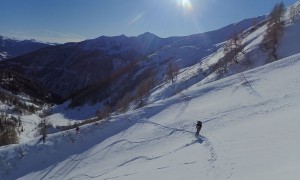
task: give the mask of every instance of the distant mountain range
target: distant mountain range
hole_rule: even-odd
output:
[[[34,40],[18,40],[10,38],[4,37],[5,36],[0,36],[0,61],[3,60],[15,57],[29,53],[45,47],[48,47],[49,45],[49,44],[38,42]]]
[[[179,37],[161,38],[148,32],[136,37],[119,36],[111,37],[102,36],[98,38],[77,43],[67,43],[62,45],[50,46],[45,44],[28,41],[15,42],[11,40],[6,40],[1,37],[4,44],[0,52],[6,52],[5,61],[0,62],[0,68],[9,70],[21,74],[25,77],[32,80],[51,92],[61,97],[61,102],[75,96],[80,96],[81,92],[86,92],[92,86],[98,86],[103,91],[108,92],[108,89],[114,89],[114,93],[119,93],[116,87],[120,84],[130,84],[127,89],[133,89],[136,84],[135,80],[141,80],[143,73],[148,72],[152,69],[158,70],[157,66],[161,67],[159,73],[164,74],[165,69],[163,67],[171,60],[177,63],[181,68],[189,66],[201,61],[201,59],[217,50],[214,46],[227,40],[236,32],[244,31],[253,25],[254,21],[258,22],[264,20],[265,16],[255,18],[247,19],[214,31],[187,36]],[[102,93],[94,90],[94,93]],[[105,101],[103,98],[98,101]],[[39,50],[34,51],[34,47]],[[34,52],[24,54],[30,51]],[[26,46],[21,49],[22,45]]]

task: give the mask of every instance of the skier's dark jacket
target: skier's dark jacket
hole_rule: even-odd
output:
[[[198,130],[198,128],[201,129],[202,127],[202,122],[201,121],[197,121],[197,125],[196,126]]]

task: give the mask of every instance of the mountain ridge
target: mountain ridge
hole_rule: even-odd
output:
[[[33,52],[39,49],[50,46],[50,44],[39,42],[35,40],[19,40],[12,38],[10,38],[3,36],[0,35],[0,61],[26,54],[32,52]]]
[[[68,43],[61,45],[53,46],[44,48],[31,53],[7,60],[0,63],[0,68],[7,68],[22,74],[28,78],[38,82],[48,89],[64,98],[77,91],[102,80],[109,78],[111,74],[115,73],[134,61],[139,60],[140,68],[145,70],[149,68],[153,68],[158,61],[168,61],[171,57],[163,57],[163,60],[154,60],[148,57],[150,54],[161,51],[162,52],[167,47],[173,44],[175,53],[183,46],[199,43],[201,39],[193,38],[195,35],[184,37],[180,37],[160,38],[153,34],[149,33],[145,33],[136,37],[128,37],[124,35],[111,37],[101,36],[95,39],[87,40],[77,43]],[[197,53],[194,57],[199,61],[202,57],[206,55],[206,48],[210,47],[215,43],[219,43],[229,38],[229,35],[223,35],[219,41],[215,40],[206,46],[198,46]],[[249,28],[253,19],[250,19],[240,22],[243,29]],[[231,28],[225,27],[230,35],[235,31],[232,24]],[[142,63],[145,59],[149,59],[146,64]],[[223,32],[223,28],[217,30]],[[182,66],[190,65],[190,62]],[[202,37],[203,33],[198,36]],[[243,25],[248,21],[247,25]],[[207,42],[200,42],[202,44]],[[218,31],[212,31],[216,33]]]

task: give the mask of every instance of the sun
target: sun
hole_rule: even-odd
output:
[[[192,4],[190,0],[177,0],[177,2],[178,6],[186,10],[192,10]]]

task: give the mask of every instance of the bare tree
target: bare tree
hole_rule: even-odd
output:
[[[177,64],[172,62],[170,62],[167,67],[166,75],[166,79],[168,82],[170,79],[173,84],[174,82],[174,81],[176,78],[179,72],[179,68]]]
[[[1,113],[0,116],[0,146],[17,143],[18,141],[18,134],[16,130],[17,123],[17,119],[12,116],[8,116],[5,112],[5,114]]]
[[[17,118],[18,120],[18,126],[21,127],[22,126],[22,122],[20,114],[19,113]]]
[[[2,132],[0,132],[0,146],[11,144],[18,143],[18,134],[16,130],[13,126],[10,125],[4,128],[6,129]]]
[[[239,53],[241,53],[245,54],[244,50],[243,52],[242,40],[241,35],[239,33],[235,32],[230,40],[228,40],[226,44],[225,44],[223,49],[224,53],[224,58],[226,62],[230,62],[232,61],[237,64],[239,63],[238,61],[238,57]]]
[[[103,109],[99,111],[96,112],[97,117],[99,120],[102,119],[109,119],[111,116],[112,110],[111,106],[107,105],[105,105]]]
[[[44,108],[44,109],[40,115],[41,119],[41,121],[38,125],[39,135],[40,135],[43,137],[41,138],[43,142],[44,144],[47,136],[47,130],[50,125],[48,121],[48,116],[50,115],[50,111],[49,108]]]
[[[130,93],[126,93],[123,98],[116,103],[115,110],[119,112],[124,112],[128,110],[129,109],[129,105],[131,101],[132,98],[131,97]]]
[[[42,136],[42,140],[44,144],[47,136],[47,129],[48,123],[46,117],[44,117],[41,121],[39,125],[40,129],[39,130],[39,134]]]
[[[155,83],[154,78],[152,77],[148,77],[148,78],[142,81],[137,87],[135,93],[136,98],[135,96],[135,98],[138,103],[138,107],[140,107],[144,106],[144,99],[150,95],[150,91],[153,87]]]
[[[263,48],[273,60],[277,60],[278,58],[277,50],[279,45],[280,38],[282,37],[284,29],[284,23],[282,19],[283,16],[285,11],[284,4],[282,3],[278,3],[280,4],[276,4],[273,9],[269,16],[268,20],[266,33],[263,39],[263,44],[262,42]]]

